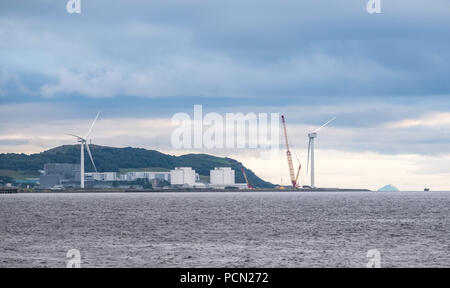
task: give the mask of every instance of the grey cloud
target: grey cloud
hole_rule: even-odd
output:
[[[29,144],[29,140],[19,139],[0,139],[0,146],[7,146],[18,145],[22,145]]]
[[[450,84],[445,80],[450,73],[447,63],[450,58],[450,41],[442,36],[449,33],[450,21],[443,11],[449,10],[450,5],[442,1],[409,1],[407,5],[402,1],[385,1],[384,15],[368,15],[365,11],[365,2],[355,1],[154,1],[149,2],[135,1],[85,1],[82,15],[68,15],[59,4],[38,1],[30,5],[3,3],[1,39],[9,38],[0,45],[4,62],[9,71],[41,71],[54,79],[41,83],[43,95],[77,93],[85,97],[138,96],[178,96],[245,97],[263,96],[267,97],[316,95],[325,99],[334,95],[368,97],[375,95],[418,95],[428,93],[433,95],[450,93]],[[42,15],[25,17],[40,6],[45,7]],[[68,74],[78,79],[70,88],[64,76]]]
[[[393,121],[397,122],[407,119],[422,119],[423,115],[419,106],[415,108],[398,106],[391,106],[381,103],[369,105],[361,103],[355,106],[315,107],[308,107],[296,106],[284,111],[278,112],[286,113],[290,143],[293,148],[305,152],[308,144],[307,133],[321,125],[333,116],[337,116],[336,121],[321,131],[317,143],[317,149],[331,149],[343,151],[374,152],[391,155],[402,154],[441,155],[449,154],[450,132],[450,126],[449,122],[439,125],[410,128],[398,128],[387,125]],[[0,112],[2,116],[12,119],[17,115],[25,115],[16,121],[0,123],[0,135],[14,135],[19,133],[23,139],[28,139],[32,143],[45,140],[46,149],[55,145],[64,137],[64,133],[83,131],[100,107],[91,107],[90,103],[86,103],[81,107],[71,107],[71,103],[54,105],[38,104],[20,104],[0,106]],[[168,125],[173,114],[169,113],[156,115],[152,112],[135,116],[130,120],[124,115],[131,115],[136,110],[130,110],[124,114],[117,113],[103,106],[102,114],[95,137],[102,140],[101,144],[116,146],[131,146],[155,148],[158,142],[160,149],[170,149],[170,127],[166,127],[160,132],[162,123]],[[215,112],[224,115],[228,112],[269,112],[263,107],[251,111],[240,107],[234,107],[215,109],[204,106],[204,113]],[[192,114],[193,107],[185,107],[177,111]],[[364,118],[368,112],[372,113],[370,121]],[[432,113],[441,113],[438,109]],[[399,112],[394,118],[395,110]],[[383,116],[391,114],[390,118]]]

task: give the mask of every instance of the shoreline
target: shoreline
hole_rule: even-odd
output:
[[[277,192],[283,193],[290,192],[375,192],[368,189],[348,189],[326,188],[318,188],[316,189],[247,189],[241,189],[237,190],[231,189],[154,189],[156,190],[150,189],[147,190],[143,189],[83,189],[85,190],[77,189],[68,189],[56,191],[53,191],[49,189],[29,191],[21,190],[17,193],[22,194],[57,194],[86,193],[188,193],[192,192],[199,193],[237,193],[266,192],[270,193]]]

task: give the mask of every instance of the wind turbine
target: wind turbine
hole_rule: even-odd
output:
[[[81,148],[80,169],[80,188],[84,190],[84,147],[86,147],[86,149],[90,158],[92,165],[97,173],[97,169],[93,160],[93,158],[87,140],[90,135],[95,124],[100,114],[98,111],[97,115],[91,125],[85,137],[84,138],[77,135],[71,134],[66,134],[76,138],[80,144]]]
[[[308,134],[309,139],[308,150],[308,155],[307,174],[309,170],[310,160],[311,162],[311,187],[315,189],[315,164],[314,157],[315,159],[314,152],[314,142],[317,137],[317,132],[332,122],[337,118],[335,117],[330,120],[321,126],[319,128]]]

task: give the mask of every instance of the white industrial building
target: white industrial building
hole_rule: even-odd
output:
[[[235,183],[235,171],[229,167],[217,167],[213,169],[215,170],[210,170],[210,184],[214,186],[215,185],[221,186],[234,185]]]
[[[116,172],[97,172],[93,173],[84,173],[86,180],[105,181],[114,181],[118,180]]]
[[[147,171],[140,171],[138,172],[127,172],[127,173],[120,176],[120,180],[125,181],[135,181],[138,179],[147,179],[150,181],[154,179],[164,180],[166,181],[170,181],[170,172],[160,171],[155,171],[151,172]]]
[[[178,167],[173,170],[170,171],[170,181],[171,185],[173,185],[194,186],[196,182],[196,175],[195,170],[194,170],[190,167]]]
[[[204,183],[200,182],[200,178],[198,173],[190,167],[178,167],[169,171],[141,171],[129,172],[122,174],[115,172],[105,172],[85,173],[85,177],[86,181],[90,181],[95,184],[90,185],[101,185],[101,183],[109,183],[111,186],[113,181],[120,181],[133,182],[140,179],[147,179],[156,187],[165,181],[170,182],[170,185],[202,189],[203,188],[224,189],[228,187],[234,187],[240,189],[246,189],[248,184],[242,183],[235,184],[235,171],[230,167],[216,167],[212,170],[210,170],[210,183]]]
[[[126,172],[128,173],[118,175],[118,172],[105,172],[85,173],[86,180],[97,181],[135,181],[139,179],[148,179],[150,182],[154,179],[170,181],[170,172],[160,171],[147,172],[147,171],[137,172]]]

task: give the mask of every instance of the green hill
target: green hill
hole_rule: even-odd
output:
[[[265,181],[258,177],[250,170],[244,167],[242,163],[230,158],[222,158],[204,154],[190,154],[179,156],[175,156],[164,154],[154,150],[148,150],[140,148],[118,148],[94,145],[90,145],[91,151],[93,155],[95,163],[99,172],[118,172],[131,171],[133,168],[137,170],[161,168],[163,170],[178,167],[191,167],[202,176],[209,176],[209,171],[215,167],[224,166],[233,168],[236,172],[236,183],[245,183],[244,177],[240,171],[244,168],[250,183],[255,187],[262,188],[272,188],[273,184]],[[0,176],[6,176],[18,179],[35,176],[39,176],[39,170],[42,170],[45,163],[79,163],[80,155],[80,145],[64,145],[40,153],[28,155],[11,153],[5,154],[0,154]],[[85,162],[86,172],[94,171],[86,152],[85,157]]]

